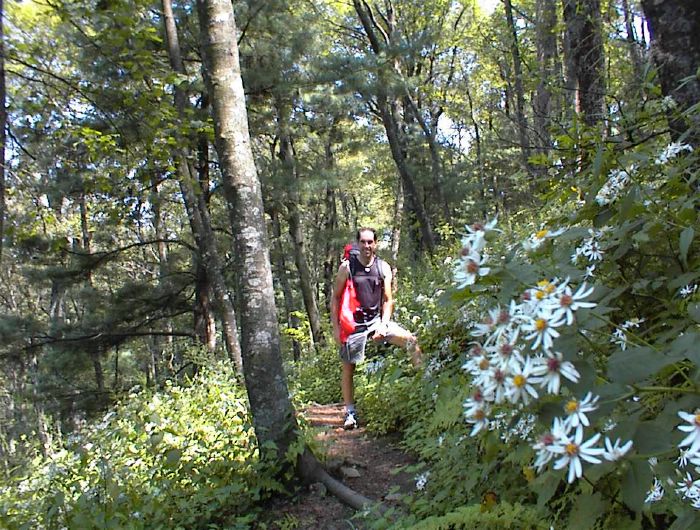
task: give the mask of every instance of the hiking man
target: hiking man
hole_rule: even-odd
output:
[[[345,408],[344,429],[352,429],[357,427],[357,414],[355,410],[353,381],[356,364],[364,360],[366,342],[370,337],[377,342],[384,341],[407,349],[411,354],[412,363],[417,367],[421,361],[421,352],[414,335],[410,332],[391,320],[393,304],[391,267],[386,262],[376,256],[377,237],[375,228],[359,228],[356,238],[360,253],[342,262],[336,276],[330,310],[335,341],[340,345],[340,355],[342,362],[342,373],[341,386]],[[342,298],[348,278],[352,279],[360,307],[354,313],[355,329],[345,342],[341,342],[340,311]]]

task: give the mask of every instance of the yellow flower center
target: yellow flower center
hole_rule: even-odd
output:
[[[521,388],[526,384],[526,379],[523,375],[519,374],[515,375],[513,379],[513,383],[516,387]]]
[[[579,407],[578,401],[574,399],[569,401],[568,401],[565,406],[565,411],[568,413],[573,413],[577,411]]]
[[[552,283],[548,283],[545,287],[544,289],[547,294],[550,294],[555,291],[556,288],[554,284]]]
[[[478,420],[479,421],[484,419],[485,418],[485,414],[483,410],[481,409],[477,409],[474,413],[474,419]]]
[[[565,448],[567,454],[571,456],[578,454],[579,450],[579,446],[574,443],[568,443]]]
[[[700,426],[700,413],[696,413],[694,420],[695,420],[695,424],[698,426]]]
[[[539,239],[542,239],[546,237],[546,235],[550,232],[546,229],[544,229],[537,232],[536,231],[535,237]]]
[[[547,321],[543,319],[540,318],[535,321],[535,325],[536,329],[540,332],[547,328]]]
[[[488,369],[490,365],[488,359],[485,359],[485,358],[481,360],[479,364],[479,368],[482,370],[486,370]]]
[[[541,290],[538,290],[535,295],[538,300],[542,300],[545,296],[545,292]]]

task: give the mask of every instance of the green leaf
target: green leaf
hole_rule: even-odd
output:
[[[648,490],[652,485],[652,475],[650,467],[646,460],[632,460],[628,468],[621,485],[623,501],[628,507],[636,512],[641,512],[644,506],[644,502]]]
[[[680,513],[675,513],[678,517],[674,522],[669,528],[669,530],[685,530],[691,528],[697,528],[699,522],[700,524],[700,519],[695,511],[688,507]]]
[[[633,445],[639,455],[651,455],[671,450],[674,446],[672,438],[668,433],[673,430],[665,424],[674,418],[663,418],[655,420],[640,422],[637,427],[635,435],[633,439]]]
[[[688,313],[691,319],[695,321],[700,323],[700,303],[693,303],[688,305]]]
[[[177,449],[171,449],[165,453],[166,465],[169,467],[175,467],[181,459],[182,455],[181,450]]]
[[[598,492],[593,494],[587,493],[579,495],[577,499],[569,519],[567,527],[573,530],[587,530],[593,527],[598,517],[604,513],[606,503],[602,500],[602,495]]]
[[[694,237],[694,231],[692,227],[687,227],[681,232],[680,236],[679,247],[680,253],[680,257],[683,263],[687,263],[687,257],[690,246]]]
[[[664,354],[656,351],[651,348],[645,346],[643,347],[634,347],[617,351],[610,357],[608,365],[608,375],[612,381],[623,383],[637,383],[656,373],[663,367],[678,361],[685,357],[685,353],[674,351],[668,354]]]

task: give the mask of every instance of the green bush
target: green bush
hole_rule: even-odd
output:
[[[239,386],[227,365],[220,365],[202,372],[189,386],[168,386],[161,392],[132,391],[127,400],[105,416],[102,421],[70,437],[67,447],[46,460],[36,459],[25,473],[12,479],[0,493],[0,518],[9,529],[33,528],[225,528],[247,527],[254,517],[256,503],[282,487],[274,478],[274,470],[261,466],[243,388]]]

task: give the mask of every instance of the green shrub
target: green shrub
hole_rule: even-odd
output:
[[[189,528],[246,527],[254,516],[256,502],[282,487],[273,477],[274,470],[261,466],[243,388],[237,384],[228,365],[220,365],[202,372],[189,386],[168,386],[161,392],[133,391],[125,402],[106,415],[100,422],[71,437],[66,447],[47,460],[37,459],[23,475],[15,477],[0,493],[0,518],[6,528]]]

